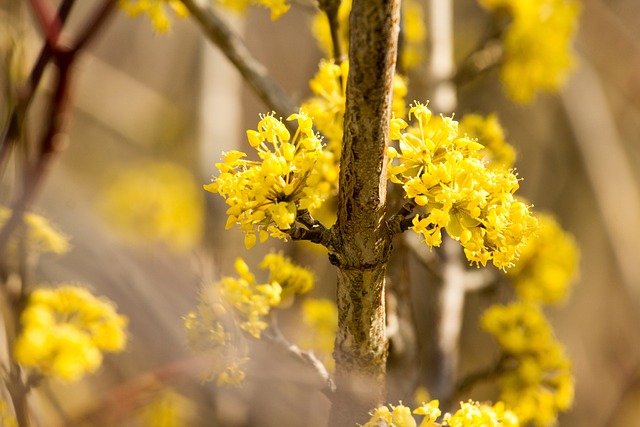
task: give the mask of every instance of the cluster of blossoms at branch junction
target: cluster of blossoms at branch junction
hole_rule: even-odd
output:
[[[262,116],[257,129],[247,131],[248,140],[251,146],[257,150],[260,161],[248,160],[245,153],[234,150],[227,153],[222,163],[217,163],[216,167],[221,173],[212,182],[204,187],[207,191],[220,194],[229,206],[227,228],[238,224],[245,233],[245,246],[250,249],[257,241],[263,242],[270,236],[283,239],[289,238],[287,232],[294,225],[299,210],[312,210],[320,206],[324,198],[320,187],[321,175],[317,165],[322,153],[322,144],[318,135],[314,132],[311,118],[303,112],[289,116],[288,120],[297,120],[298,126],[296,133],[292,137],[282,121],[271,115]]]
[[[406,197],[425,210],[414,217],[412,229],[423,237],[428,246],[438,246],[442,243],[441,230],[445,229],[450,236],[460,242],[469,261],[485,266],[490,259],[497,268],[511,267],[531,234],[537,229],[537,221],[526,204],[516,199],[514,193],[519,187],[518,179],[513,171],[502,168],[488,168],[483,158],[482,145],[470,138],[459,134],[457,122],[447,117],[433,117],[426,105],[417,102],[409,111],[409,117],[413,116],[417,125],[408,128],[408,123],[402,119],[394,118],[391,123],[391,139],[399,142],[399,151],[391,146],[388,150],[390,160],[388,174],[392,182],[403,186]]]

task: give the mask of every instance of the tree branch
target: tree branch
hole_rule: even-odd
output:
[[[386,221],[386,149],[388,142],[392,95],[392,82],[395,69],[399,20],[399,0],[354,0],[350,18],[350,46],[349,51],[350,69],[347,85],[343,143],[340,172],[337,221],[334,228],[336,247],[330,259],[338,265],[337,302],[339,322],[334,353],[337,391],[333,399],[329,425],[334,426],[351,426],[364,422],[368,412],[384,402],[387,349],[384,292],[386,265],[390,253],[391,238]]]
[[[281,116],[286,117],[298,110],[281,87],[276,84],[269,76],[266,68],[253,57],[242,40],[230,29],[219,15],[211,8],[202,8],[196,4],[196,0],[181,0],[194,18],[201,29],[211,42],[219,48],[232,63],[266,106]],[[295,127],[290,121],[285,123],[290,132],[295,133]]]

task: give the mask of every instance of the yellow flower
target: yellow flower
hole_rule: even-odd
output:
[[[151,244],[164,243],[170,249],[178,253],[186,252],[196,246],[201,238],[204,222],[203,212],[204,208],[203,198],[191,173],[179,165],[168,162],[144,162],[117,172],[106,190],[99,207],[109,223],[129,242],[140,244],[147,243]]]
[[[37,289],[30,295],[27,306],[21,316],[22,330],[16,341],[14,350],[17,361],[25,366],[34,368],[46,375],[59,377],[66,380],[75,380],[87,373],[92,373],[102,364],[102,351],[117,352],[122,351],[126,344],[126,331],[127,319],[116,312],[113,304],[105,299],[98,299],[85,289],[75,286],[66,285],[56,289]]]
[[[464,135],[465,133],[469,138],[474,139],[484,147],[481,151],[486,156],[489,167],[500,167],[508,169],[513,167],[516,159],[516,154],[514,148],[506,142],[504,131],[498,119],[496,114],[491,114],[485,117],[475,114],[469,114],[464,116],[459,125],[459,132]]]
[[[118,0],[118,7],[128,13],[131,17],[135,17],[141,14],[147,14],[152,25],[157,32],[162,33],[169,31],[171,25],[168,10],[172,10],[176,16],[183,18],[188,15],[188,10],[181,1],[177,0]]]
[[[270,273],[269,278],[269,283],[276,282],[282,287],[281,298],[283,300],[294,294],[300,295],[308,292],[314,287],[314,280],[313,273],[307,269],[299,266],[295,264],[288,258],[279,253],[272,253],[266,255],[260,265],[261,269],[269,269]]]
[[[271,20],[277,20],[290,9],[290,5],[287,2],[287,0],[217,0],[218,3],[235,11],[244,12],[247,7],[251,4],[264,7],[270,9],[271,13]]]
[[[402,17],[404,21],[404,44],[400,53],[402,66],[404,70],[410,70],[416,68],[424,61],[427,32],[425,24],[424,11],[421,3],[415,0],[402,1],[403,12]]]
[[[500,402],[493,406],[476,402],[470,401],[468,402],[461,402],[461,407],[453,414],[446,414],[443,420],[446,425],[452,427],[518,427],[520,424],[516,415],[512,412],[505,409],[504,404]]]
[[[69,251],[71,247],[68,237],[57,230],[57,226],[53,225],[48,219],[36,214],[27,212],[23,214],[23,219],[26,230],[27,248],[32,252],[36,254],[48,252],[58,254],[63,254]],[[0,230],[12,215],[12,211],[4,206],[0,206]],[[18,244],[13,238],[9,244],[13,249]]]
[[[332,355],[334,347],[336,333],[338,326],[338,317],[337,308],[334,302],[328,299],[323,299],[305,298],[302,303],[302,322],[308,328],[304,331],[301,343],[301,347],[314,350],[330,372],[335,368],[335,362]]]
[[[480,4],[487,9],[497,13],[506,11],[512,18],[503,35],[504,54],[500,75],[510,97],[517,102],[522,103],[530,102],[539,90],[556,92],[564,82],[568,73],[574,65],[575,59],[570,46],[575,35],[577,18],[580,9],[578,1],[573,0],[479,0]]]
[[[193,411],[193,403],[184,396],[168,388],[152,399],[152,401],[139,410],[136,417],[142,427],[180,427],[188,425],[189,413]]]
[[[548,426],[554,423],[559,412],[567,410],[572,405],[574,388],[571,362],[556,339],[540,308],[532,304],[518,302],[507,306],[494,305],[487,310],[481,320],[482,328],[492,334],[502,349],[506,362],[500,377],[501,391],[501,399],[517,416],[522,424],[531,422],[540,427]]]
[[[516,415],[505,407],[504,402],[499,402],[494,405],[480,403],[471,401],[467,402],[461,402],[461,407],[453,414],[449,413],[445,414],[440,424],[435,421],[441,416],[438,400],[433,400],[413,410],[413,414],[425,416],[418,427],[435,427],[439,425],[453,427],[519,427],[519,421]],[[411,409],[399,403],[396,407],[392,405],[377,407],[371,414],[371,419],[362,427],[376,427],[382,425],[390,427],[416,427],[416,422],[411,415]]]
[[[245,244],[248,249],[256,243],[256,231],[262,243],[269,236],[284,239],[288,238],[287,232],[294,224],[299,209],[313,210],[321,205],[323,198],[321,191],[318,161],[323,156],[321,140],[313,131],[313,123],[307,114],[303,112],[289,116],[288,120],[297,120],[298,128],[292,139],[283,122],[270,115],[261,116],[257,130],[247,130],[247,137],[251,146],[257,150],[260,161],[245,160],[246,154],[238,151],[232,151],[226,154],[222,163],[215,164],[220,174],[212,179],[212,183],[204,186],[206,190],[224,197],[229,205],[227,227],[228,229],[237,223],[246,234]]]
[[[514,285],[520,299],[529,302],[552,303],[560,301],[566,296],[569,287],[576,278],[579,256],[579,250],[574,238],[562,229],[552,215],[542,213],[536,215],[539,221],[540,228],[523,249],[519,260],[514,268],[510,269],[507,273],[510,280]]]
[[[412,199],[425,213],[414,216],[412,229],[423,237],[429,246],[439,246],[441,242],[441,230],[445,229],[450,236],[460,242],[468,260],[484,266],[490,259],[497,268],[506,268],[512,266],[529,237],[537,229],[537,221],[531,214],[528,206],[514,198],[514,194],[519,186],[517,177],[512,171],[502,168],[487,168],[483,160],[482,145],[466,136],[461,136],[458,131],[458,123],[449,117],[433,117],[426,105],[416,103],[408,112],[417,124],[411,127],[402,119],[392,118],[390,129],[391,139],[398,141],[399,151],[392,147],[388,148],[389,162],[387,170],[390,181],[402,185],[407,198]]]

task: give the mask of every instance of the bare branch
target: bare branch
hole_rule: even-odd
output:
[[[203,8],[197,5],[195,0],[181,0],[209,40],[220,49],[236,68],[266,106],[281,116],[286,117],[298,110],[281,87],[276,84],[269,76],[266,68],[253,57],[242,40],[233,32],[219,15],[211,7]],[[289,122],[284,122],[291,132],[295,132],[295,127]]]

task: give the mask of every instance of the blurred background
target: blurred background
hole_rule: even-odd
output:
[[[243,389],[221,389],[200,381],[185,340],[182,317],[197,305],[200,286],[234,273],[233,260],[242,255],[253,270],[271,248],[281,249],[313,269],[318,279],[312,296],[332,298],[335,291],[335,274],[325,255],[298,243],[284,246],[271,239],[246,253],[240,230],[224,231],[226,205],[220,197],[199,189],[209,181],[222,152],[245,147],[245,131],[256,127],[259,113],[269,112],[226,59],[201,34],[192,20],[173,18],[169,34],[155,34],[146,19],[118,12],[80,58],[72,91],[74,107],[68,147],[51,171],[32,209],[55,222],[71,239],[74,249],[65,256],[45,256],[32,272],[32,283],[80,282],[115,301],[130,321],[130,342],[126,353],[108,357],[99,375],[75,384],[51,382],[33,400],[44,426],[83,425],[147,425],[130,414],[163,396],[176,402],[190,420],[183,425],[266,426],[323,426],[329,402],[300,363],[271,345],[258,345]],[[567,301],[546,311],[575,365],[576,389],[574,409],[560,416],[560,426],[640,426],[640,4],[637,0],[583,1],[576,46],[579,62],[559,95],[539,95],[531,104],[519,105],[507,100],[495,70],[460,88],[458,115],[497,112],[517,153],[516,167],[522,180],[520,192],[539,208],[554,213],[564,228],[574,235],[581,249],[580,276]],[[224,17],[297,105],[311,94],[308,84],[323,56],[309,30],[315,8],[307,2],[294,2],[290,11],[274,23],[265,9],[249,8],[244,16],[226,12]],[[42,42],[25,1],[0,0],[3,38],[18,36],[22,54],[17,73],[27,74]],[[491,301],[491,295],[480,293],[467,298],[461,348],[461,370],[477,366],[491,354],[492,340],[477,328],[478,315]],[[183,222],[160,237],[144,230],[145,218],[162,207],[145,205],[132,182],[151,192],[174,192],[184,206]],[[473,0],[455,0],[455,59],[462,60],[482,36],[490,16]],[[428,274],[414,264],[411,289],[416,313],[429,312]],[[427,70],[419,67],[409,74],[409,99],[428,100]],[[298,305],[278,314],[283,331],[300,336]],[[71,35],[98,1],[77,2],[68,27]],[[37,118],[51,91],[45,83],[38,92],[32,114]],[[418,331],[428,330],[429,315],[417,315]],[[30,132],[37,136],[39,120],[30,120]],[[133,227],[121,224],[131,217],[139,218]],[[166,385],[179,394],[163,395]],[[18,32],[9,34],[9,21]]]

